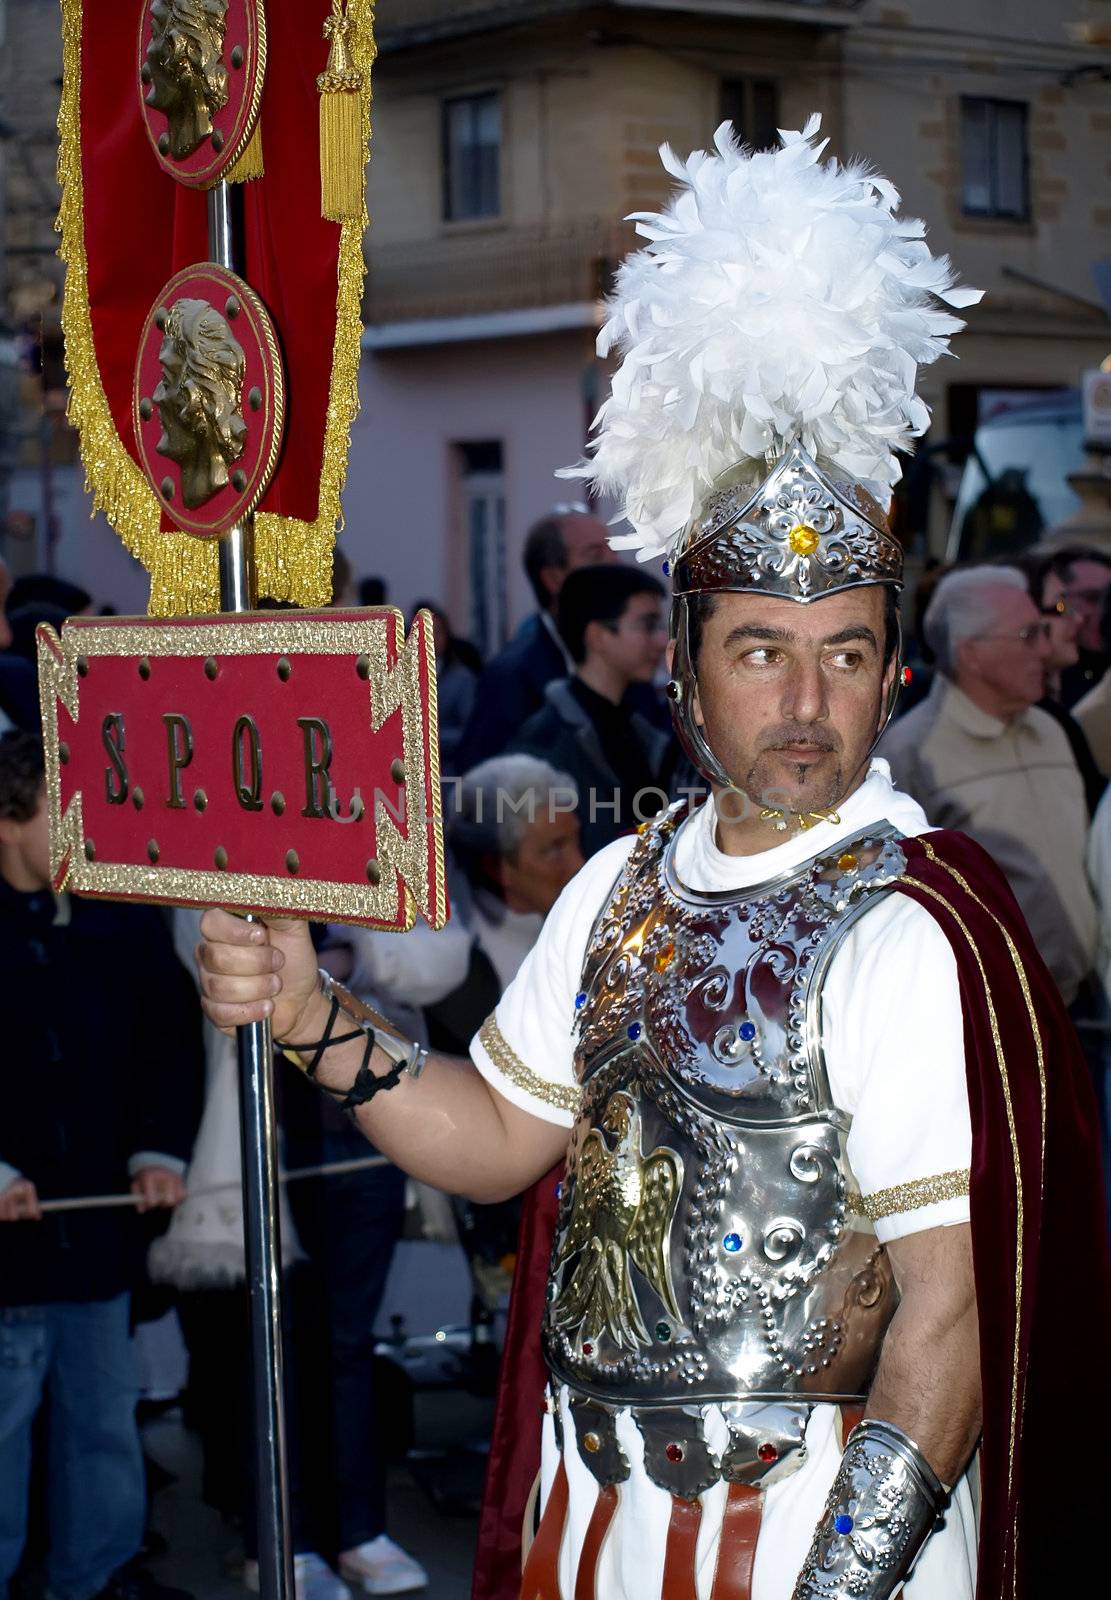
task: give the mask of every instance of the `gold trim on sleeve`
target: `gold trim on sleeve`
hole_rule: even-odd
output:
[[[863,1197],[864,1212],[872,1222],[894,1215],[902,1214],[922,1207],[969,1195],[970,1169],[958,1169],[946,1173],[916,1180],[888,1188]]]
[[[481,1027],[478,1037],[496,1068],[518,1088],[547,1104],[575,1115],[580,1110],[581,1092],[578,1086],[567,1086],[554,1083],[539,1077],[524,1064],[501,1033],[495,1014],[491,1013]]]

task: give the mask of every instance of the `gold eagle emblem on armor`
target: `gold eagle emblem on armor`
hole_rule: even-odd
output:
[[[551,1306],[555,1326],[596,1336],[605,1332],[620,1349],[632,1349],[650,1343],[631,1278],[630,1261],[638,1268],[674,1318],[680,1320],[669,1262],[670,1232],[682,1184],[683,1162],[676,1152],[661,1146],[646,1157],[641,1152],[641,1115],[631,1095],[618,1091],[608,1100],[600,1124],[586,1135],[579,1154],[570,1219],[556,1261],[562,1267],[578,1254],[578,1262]]]

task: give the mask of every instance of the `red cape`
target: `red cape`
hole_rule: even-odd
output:
[[[962,834],[946,831],[903,841],[909,868],[898,888],[930,911],[951,943],[959,970],[973,1139],[970,1200],[979,1315],[984,1416],[981,1468],[982,1506],[977,1600],[1042,1600],[1061,1584],[1063,1550],[1074,1573],[1095,1578],[1102,1541],[1106,1441],[1111,1431],[1111,1400],[1098,1375],[1099,1353],[1111,1344],[1111,1287],[1096,1103],[1076,1034],[1004,876],[984,850]],[[546,1376],[538,1336],[556,1212],[556,1170],[533,1188],[526,1201],[477,1552],[471,1600],[517,1600],[520,1585],[522,1517],[539,1464],[541,1403]]]

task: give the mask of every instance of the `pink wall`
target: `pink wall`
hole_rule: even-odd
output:
[[[580,459],[584,435],[583,375],[594,356],[592,330],[571,332],[365,353],[361,379],[362,409],[354,427],[344,506],[346,525],[340,541],[358,577],[378,572],[388,580],[391,601],[405,608],[421,596],[443,599],[460,627],[466,620],[452,444],[501,439],[505,472],[510,609],[512,626],[533,608],[519,553],[529,525],[558,502],[582,498],[581,487],[553,478],[555,468]]]

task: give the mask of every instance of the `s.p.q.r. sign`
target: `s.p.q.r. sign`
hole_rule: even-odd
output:
[[[176,904],[219,905],[256,912],[405,929],[419,911],[434,928],[447,918],[435,707],[435,670],[430,617],[420,612],[407,638],[400,612],[379,610],[255,614],[185,619],[77,618],[65,623],[60,636],[44,624],[38,638],[54,883],[88,895]]]

